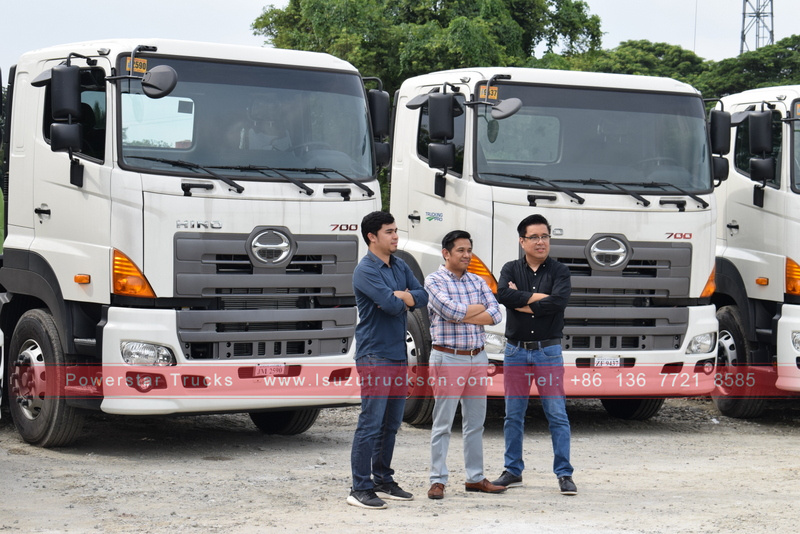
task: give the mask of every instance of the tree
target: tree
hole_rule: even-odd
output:
[[[559,48],[569,55],[598,49],[601,41],[600,18],[589,13],[586,2],[579,0],[290,0],[285,9],[268,6],[252,25],[253,31],[275,47],[327,52],[353,63],[364,75],[381,77],[390,92],[397,88],[403,79],[426,72],[465,66],[524,66],[539,45],[544,45],[550,53]]]
[[[535,67],[574,70],[668,77],[694,85],[700,76],[710,68],[712,62],[706,62],[694,53],[679,46],[666,43],[655,43],[645,40],[631,40],[622,43],[612,50],[591,51],[569,57],[547,54],[540,60],[532,62]]]
[[[778,43],[743,53],[737,57],[725,59],[711,66],[697,81],[697,87],[708,97],[721,97],[750,89],[775,85],[800,84],[800,35],[793,35],[779,41]]]

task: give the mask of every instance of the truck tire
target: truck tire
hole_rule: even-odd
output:
[[[313,407],[312,409],[303,409],[282,411],[262,412],[252,412],[249,415],[253,423],[263,432],[270,435],[295,435],[303,433],[313,425],[321,410]]]
[[[406,335],[409,389],[404,410],[404,421],[413,425],[426,425],[432,422],[434,400],[431,387],[428,383],[428,368],[431,346],[430,328],[425,310],[418,309],[408,314],[408,325]]]
[[[712,396],[713,402],[722,415],[735,418],[752,418],[757,417],[763,412],[765,405],[765,398],[755,395],[755,384],[748,384],[748,380],[738,380],[737,377],[746,377],[748,373],[750,346],[746,339],[742,322],[738,309],[733,306],[724,306],[717,311],[717,317],[719,324],[719,335],[717,359],[716,386]]]
[[[27,443],[43,447],[56,447],[68,445],[79,435],[83,424],[83,412],[67,404],[63,389],[66,383],[66,362],[56,325],[51,314],[42,308],[27,311],[20,319],[13,333],[7,358],[8,364],[7,370],[10,412],[18,432]]]
[[[601,399],[601,402],[608,414],[619,419],[634,420],[646,420],[656,415],[664,403],[665,399],[661,398],[645,398],[637,399],[633,398],[631,399]]]

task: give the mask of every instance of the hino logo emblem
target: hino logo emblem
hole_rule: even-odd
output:
[[[276,230],[270,229],[257,234],[253,239],[251,243],[251,248],[253,256],[260,261],[269,265],[275,265],[284,262],[289,256],[292,250],[292,245],[288,236],[282,232]]]
[[[609,269],[618,267],[626,263],[629,258],[630,252],[627,245],[621,240],[614,237],[607,236],[599,239],[592,243],[589,250],[590,257],[598,266]]]

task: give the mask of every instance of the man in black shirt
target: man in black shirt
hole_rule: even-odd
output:
[[[531,385],[535,384],[549,425],[554,453],[554,471],[557,476],[561,493],[567,495],[577,495],[577,489],[572,479],[573,468],[570,462],[570,427],[567,415],[563,380],[564,370],[561,343],[565,309],[571,292],[570,272],[566,266],[549,257],[551,227],[543,216],[536,214],[524,218],[518,226],[519,242],[525,257],[507,263],[503,266],[498,284],[497,301],[507,307],[506,334],[507,342],[504,359],[505,416],[504,425],[505,451],[503,474],[493,484],[508,487],[522,486],[524,417],[527,409]]]

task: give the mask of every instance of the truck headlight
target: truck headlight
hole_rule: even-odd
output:
[[[147,343],[131,341],[121,342],[121,353],[124,362],[130,365],[138,365],[167,366],[176,365],[176,360],[171,350],[164,346]]]
[[[791,335],[791,339],[793,347],[796,351],[800,352],[800,331],[793,331]]]
[[[696,335],[691,339],[686,350],[686,354],[702,354],[710,352],[716,348],[716,333],[712,332]]]
[[[485,345],[495,347],[495,349],[486,352],[503,353],[505,349],[506,342],[506,338],[502,335],[491,333],[487,333],[485,339]]]

